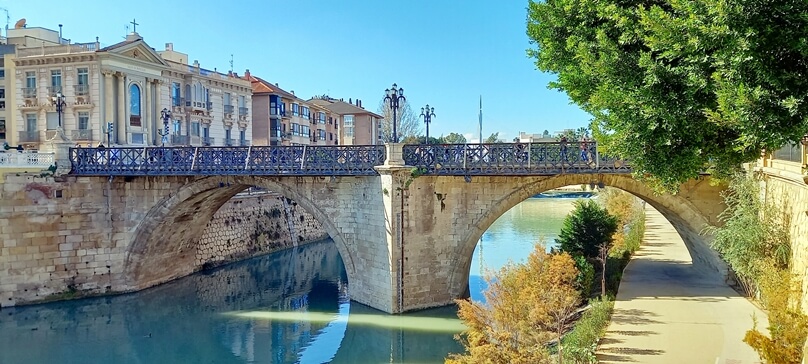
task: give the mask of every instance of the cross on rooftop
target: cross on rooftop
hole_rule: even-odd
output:
[[[134,18],[132,22],[129,23],[133,25],[133,33],[136,33],[136,26],[139,25],[136,21]]]

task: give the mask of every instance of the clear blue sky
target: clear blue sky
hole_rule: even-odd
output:
[[[205,69],[229,70],[230,53],[234,55],[234,70],[242,75],[247,68],[253,74],[273,82],[305,99],[315,95],[328,94],[333,97],[361,99],[365,108],[376,111],[385,89],[395,82],[405,90],[405,95],[416,113],[427,103],[436,108],[429,134],[434,136],[456,132],[476,137],[479,96],[483,97],[484,137],[495,131],[509,140],[520,132],[539,133],[548,128],[551,132],[588,125],[591,116],[570,103],[565,94],[546,88],[554,76],[537,71],[532,60],[525,55],[530,46],[525,31],[527,1],[445,1],[423,0],[395,1],[363,0],[328,1],[324,0],[182,1],[106,1],[0,0],[0,6],[9,10],[11,26],[20,18],[26,18],[29,27],[44,27],[58,30],[58,24],[63,24],[64,37],[76,42],[93,42],[98,35],[103,46],[123,41],[128,23],[137,18],[137,30],[148,44],[161,51],[167,42],[173,42],[175,50],[189,54],[189,61],[198,60]]]

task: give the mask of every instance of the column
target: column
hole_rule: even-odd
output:
[[[108,70],[103,73],[104,79],[104,112],[103,119],[101,123],[101,129],[100,133],[102,133],[100,140],[105,144],[109,142],[106,138],[106,129],[109,121],[114,123],[114,88],[113,82],[114,74]],[[114,139],[114,134],[109,136]]]
[[[154,126],[152,124],[153,119],[152,115],[153,109],[151,99],[151,78],[146,78],[143,86],[144,98],[144,104],[142,108],[142,116],[143,118],[142,123],[145,142],[147,146],[154,140],[153,135]]]
[[[118,115],[115,130],[117,137],[117,142],[120,144],[128,144],[127,134],[128,130],[128,122],[126,119],[126,96],[127,92],[125,85],[125,74],[120,73],[117,74],[118,80],[118,89],[117,93],[118,109]]]
[[[154,102],[156,106],[156,118],[161,118],[161,111],[164,107],[162,106],[161,91],[162,80],[156,79],[154,82]],[[161,144],[162,137],[158,135],[157,130],[163,130],[162,119],[155,121],[156,127],[153,132],[155,136],[155,140],[157,141],[157,145]],[[169,110],[173,109],[170,105],[166,108]],[[169,138],[169,143],[165,143],[168,145],[171,143]],[[170,126],[172,122],[170,119]]]

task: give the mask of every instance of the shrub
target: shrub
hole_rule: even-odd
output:
[[[582,256],[576,256],[574,259],[576,267],[579,272],[575,282],[576,288],[580,291],[582,298],[588,298],[592,291],[594,282],[595,272],[594,266],[585,258]]]
[[[599,247],[603,245],[610,245],[614,234],[617,228],[617,218],[609,214],[607,210],[599,205],[595,200],[579,200],[574,203],[576,207],[564,220],[559,237],[556,241],[562,250],[573,255],[582,255],[588,258],[593,258],[598,256]]]
[[[603,335],[610,321],[610,317],[613,306],[613,301],[606,297],[603,300],[597,299],[590,302],[591,306],[581,317],[576,323],[574,329],[567,334],[562,341],[565,362],[582,363],[596,363],[595,351],[599,340]]]

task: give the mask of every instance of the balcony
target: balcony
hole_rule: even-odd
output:
[[[57,93],[63,93],[63,89],[62,86],[50,86],[46,89],[48,89],[48,95],[51,97],[55,97]]]
[[[17,49],[16,53],[18,58],[49,55],[60,54],[82,53],[85,52],[94,52],[99,49],[99,44],[94,42],[92,43],[76,43],[72,44],[29,48],[23,49]]]
[[[239,142],[239,146],[250,146],[250,141],[248,140],[240,140]]]
[[[178,97],[172,97],[172,106],[176,107],[180,107],[184,105],[184,98]]]
[[[202,140],[202,144],[205,146],[210,146],[215,145],[215,139],[210,137],[203,137]]]
[[[11,151],[0,152],[0,167],[22,168],[37,167],[47,168],[55,163],[53,153],[45,153],[31,152],[25,151],[23,152]]]
[[[36,87],[29,87],[27,88],[22,88],[22,92],[23,98],[28,99],[36,99],[37,94],[37,90]]]
[[[212,110],[213,106],[212,104],[214,103],[210,102],[206,102],[206,108],[208,111]]]
[[[18,142],[21,144],[26,143],[39,143],[41,139],[40,136],[40,132],[38,131],[20,131],[19,134],[19,138]]]
[[[74,85],[74,89],[76,97],[77,96],[84,96],[89,95],[90,88],[89,85]]]
[[[248,113],[248,108],[246,107],[239,107],[239,115],[242,116],[246,116]]]
[[[80,129],[76,130],[72,130],[71,133],[71,139],[75,141],[93,141],[93,134],[91,129]]]
[[[186,135],[171,135],[171,137],[170,141],[172,145],[190,145],[190,137]]]
[[[224,140],[225,146],[234,146],[238,145],[238,141],[235,139],[229,138],[225,138]]]
[[[224,113],[228,114],[232,114],[234,111],[234,106],[232,105],[224,105]]]

